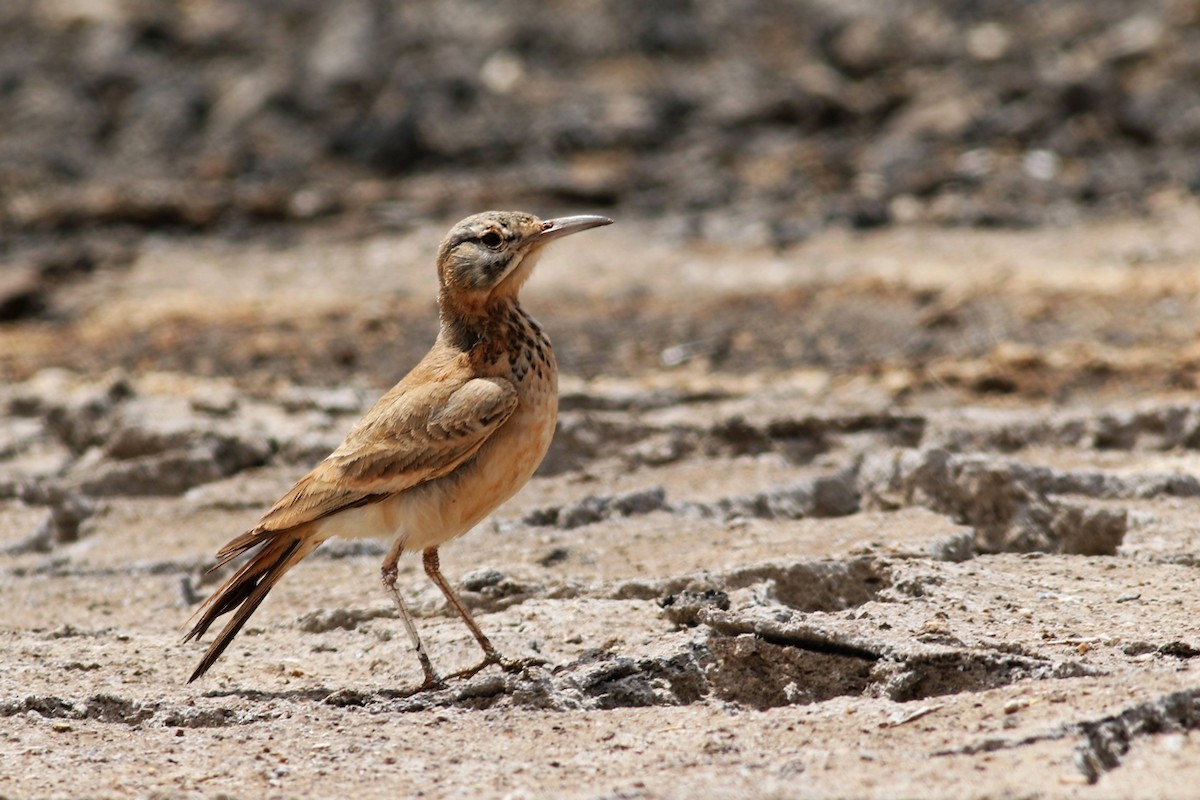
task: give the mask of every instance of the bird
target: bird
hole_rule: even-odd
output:
[[[202,656],[188,683],[206,674],[284,574],[331,537],[391,539],[381,567],[382,582],[398,612],[425,675],[417,691],[447,685],[434,668],[396,584],[400,556],[421,551],[425,573],[465,623],[483,651],[483,662],[447,677],[466,678],[493,664],[517,670],[523,662],[505,662],[441,574],[438,547],[472,529],[528,481],[546,454],[556,426],[558,403],[557,365],[550,341],[537,322],[523,310],[518,296],[546,245],[560,238],[614,222],[603,215],[577,215],[544,220],[525,212],[487,211],[463,219],[451,228],[437,249],[439,331],[432,347],[416,366],[378,400],[330,455],[295,483],[252,528],[230,540],[217,553],[213,571],[249,552],[250,556],[196,611],[183,641],[199,640],[220,616],[233,614]]]

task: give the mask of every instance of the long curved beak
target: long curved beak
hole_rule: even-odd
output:
[[[535,237],[536,246],[540,246],[561,237],[593,228],[611,224],[613,220],[604,216],[592,215],[578,215],[546,220],[542,221],[542,232]]]

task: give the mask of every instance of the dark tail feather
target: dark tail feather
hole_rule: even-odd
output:
[[[207,572],[213,572],[243,553],[265,542],[276,540],[281,534],[276,531],[267,531],[256,529],[241,534],[228,542],[217,552],[216,557],[217,561]]]
[[[261,542],[263,546],[232,576],[215,591],[196,613],[199,618],[184,638],[185,642],[201,638],[217,618],[236,609],[236,613],[216,637],[187,682],[191,683],[203,675],[221,655],[283,574],[315,548],[316,544],[305,547],[306,538],[294,532],[282,533]],[[230,552],[228,545],[219,555],[223,564],[241,551]]]

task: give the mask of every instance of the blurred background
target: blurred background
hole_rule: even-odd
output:
[[[80,310],[62,286],[137,261],[148,235],[254,240],[318,226],[361,237],[450,220],[490,206],[526,208],[548,215],[576,209],[610,213],[624,221],[665,221],[676,240],[780,253],[830,229],[875,229],[906,225],[1024,228],[1144,214],[1200,192],[1200,0],[896,0],[732,0],[721,2],[614,0],[447,0],[438,2],[281,0],[264,4],[225,0],[6,0],[0,14],[0,322],[64,320]],[[596,373],[613,365],[569,343],[576,371]],[[801,347],[781,364],[837,362],[836,353]],[[682,331],[660,338],[706,341],[722,333]],[[40,352],[39,359],[88,367],[69,354]],[[206,371],[197,359],[155,364]],[[7,363],[9,378],[32,373]],[[432,331],[419,329],[416,350]]]
[[[1200,3],[1195,0],[1064,0],[1053,2],[930,0],[733,0],[722,2],[611,0],[401,2],[389,0],[242,2],[234,0],[9,0],[0,6],[0,188],[6,237],[98,226],[209,228],[347,214],[380,224],[495,204],[575,204],[652,214],[688,214],[708,236],[750,224],[752,234],[784,246],[830,223],[870,227],[912,221],[975,225],[1027,225],[1070,220],[1084,214],[1139,209],[1158,191],[1200,191]]]

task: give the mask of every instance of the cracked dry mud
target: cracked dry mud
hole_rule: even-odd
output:
[[[70,320],[0,329],[6,385],[0,396],[0,643],[0,795],[197,796],[428,795],[583,797],[1190,797],[1200,773],[1193,730],[1200,725],[1200,638],[1194,577],[1200,546],[1200,402],[1194,392],[1200,209],[1180,208],[1151,219],[1037,233],[894,230],[854,236],[832,231],[784,253],[692,249],[661,227],[617,225],[580,253],[549,255],[525,302],[553,333],[565,366],[561,427],[545,466],[527,489],[473,533],[443,549],[443,566],[502,653],[545,661],[514,675],[491,669],[441,690],[412,694],[421,672],[377,578],[384,543],[332,541],[289,574],[206,679],[184,685],[201,648],[180,643],[181,626],[215,581],[204,573],[214,551],[328,450],[379,391],[406,368],[432,332],[431,229],[360,243],[313,231],[282,247],[164,240],[127,269],[66,288]],[[476,646],[410,558],[400,576],[434,660],[446,673],[474,663]]]

